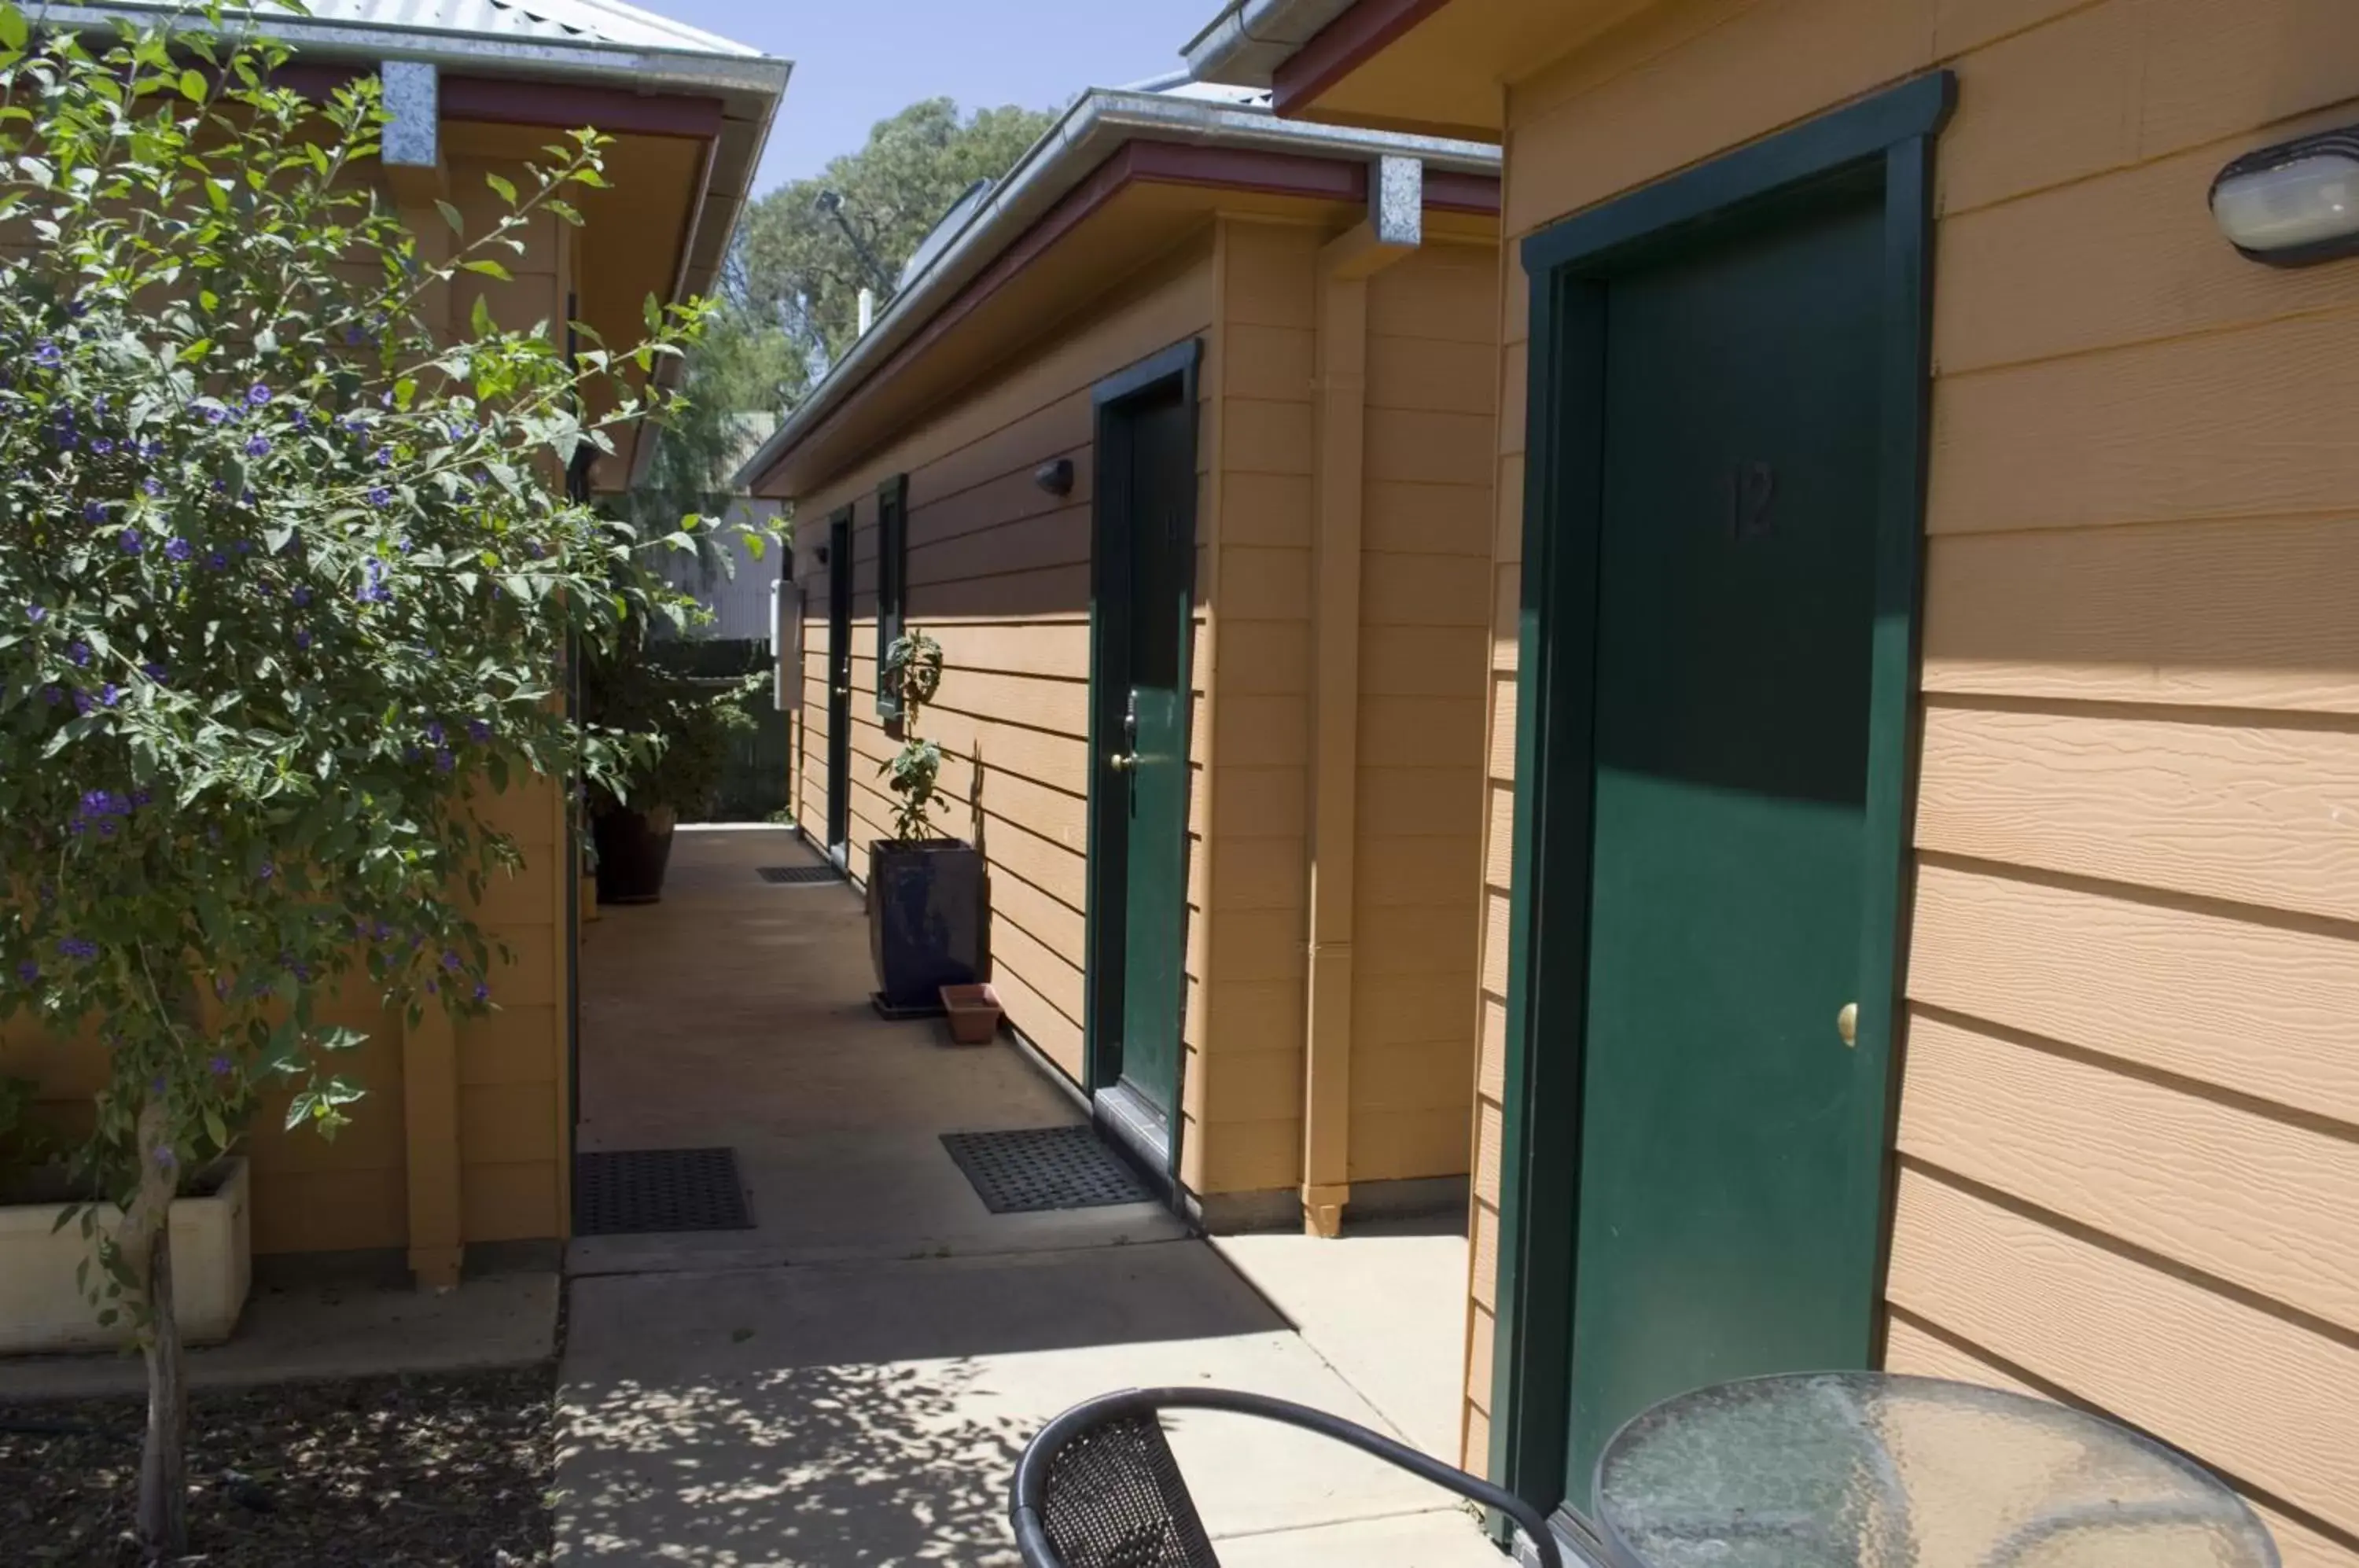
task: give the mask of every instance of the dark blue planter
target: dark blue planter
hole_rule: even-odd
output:
[[[868,904],[872,953],[878,982],[877,1002],[881,1009],[897,1014],[934,1014],[942,1011],[938,992],[942,985],[971,984],[980,979],[984,964],[984,920],[985,906],[984,867],[979,852],[961,841],[944,839],[919,842],[874,841],[870,847]]]

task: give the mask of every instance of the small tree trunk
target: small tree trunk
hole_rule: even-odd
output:
[[[158,1157],[171,1153],[165,1140],[166,1121],[159,1106],[145,1108],[138,1123],[141,1171],[139,1191],[125,1218],[122,1240],[125,1257],[141,1290],[141,1337],[148,1379],[149,1405],[144,1441],[136,1521],[144,1554],[152,1562],[187,1553],[187,1461],[188,1396],[175,1311],[170,1251],[169,1211],[180,1174],[176,1165]]]

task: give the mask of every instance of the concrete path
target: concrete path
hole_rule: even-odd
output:
[[[560,1554],[567,1563],[751,1565],[1015,1564],[1005,1517],[1007,1481],[1026,1438],[1054,1413],[1093,1393],[1134,1385],[1197,1384],[1262,1390],[1405,1432],[1215,1252],[1150,1204],[1027,1216],[989,1214],[940,1149],[941,1131],[1076,1122],[1079,1111],[1010,1045],[960,1051],[929,1025],[884,1025],[867,1012],[865,932],[857,900],[841,887],[768,886],[752,868],[810,861],[785,832],[682,833],[663,905],[603,912],[584,953],[583,1149],[727,1144],[740,1151],[757,1229],[701,1236],[585,1238],[572,1248],[560,1461]],[[1383,1568],[1497,1568],[1501,1559],[1450,1499],[1352,1452],[1264,1424],[1199,1415],[1176,1421],[1172,1442],[1228,1568],[1346,1562]]]

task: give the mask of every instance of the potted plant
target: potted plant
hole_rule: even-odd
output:
[[[92,1271],[91,1243],[72,1220],[86,1210],[109,1236],[120,1233],[124,1211],[101,1198],[103,1184],[61,1160],[62,1151],[30,1118],[34,1085],[22,1078],[0,1078],[0,1355],[114,1349],[134,1339],[136,1325],[87,1287]],[[249,1174],[243,1156],[223,1156],[182,1175],[168,1214],[168,1242],[179,1332],[184,1344],[214,1344],[230,1337],[248,1293],[251,1279]]]
[[[630,761],[614,781],[592,788],[590,801],[592,841],[596,861],[596,898],[600,904],[645,904],[660,900],[676,823],[706,816],[720,785],[736,734],[754,724],[740,702],[748,681],[690,679],[663,669],[644,644],[585,662],[583,688],[584,718],[628,750]]]
[[[984,878],[981,856],[972,844],[937,833],[933,822],[942,757],[940,746],[919,734],[920,713],[939,691],[943,667],[940,644],[913,627],[888,648],[883,674],[899,699],[902,744],[896,755],[878,766],[894,798],[895,837],[870,843],[868,896],[872,953],[879,985],[874,1003],[888,1018],[940,1016],[942,986],[973,984],[982,971]]]

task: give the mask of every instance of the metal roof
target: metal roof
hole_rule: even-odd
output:
[[[338,27],[399,30],[492,39],[526,40],[759,58],[759,51],[616,0],[307,0],[304,14],[257,0],[229,5],[229,14],[251,18],[275,34],[288,28]],[[94,0],[90,4],[51,9],[167,14],[186,9],[182,0]]]

